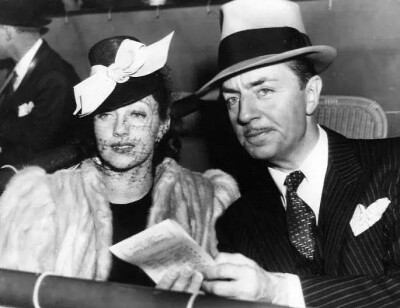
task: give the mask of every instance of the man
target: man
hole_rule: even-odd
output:
[[[51,21],[42,16],[38,5],[35,1],[23,0],[0,0],[0,59],[11,58],[16,64],[3,86],[0,95],[0,165],[23,163],[28,161],[41,153],[66,143],[72,132],[74,124],[73,120],[74,100],[72,88],[79,80],[78,76],[70,64],[64,61],[41,37],[41,33],[47,30],[45,26]]]
[[[217,266],[204,270],[203,290],[218,295],[294,306],[343,307],[383,307],[400,305],[400,184],[400,141],[396,139],[378,140],[350,140],[317,124],[313,114],[318,104],[322,83],[318,74],[328,67],[337,55],[332,47],[311,45],[303,25],[298,4],[284,0],[236,0],[222,6],[223,19],[219,58],[221,71],[197,93],[203,95],[218,87],[226,104],[233,128],[241,144],[251,156],[264,162],[268,169],[261,184],[257,184],[252,192],[245,194],[227,209],[216,225],[220,253],[216,259]],[[178,290],[193,289],[193,284],[187,288],[184,273],[166,278],[158,285]]]

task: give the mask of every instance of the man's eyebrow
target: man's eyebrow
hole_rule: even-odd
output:
[[[238,91],[231,88],[227,87],[223,85],[221,89],[223,91],[221,92],[228,93],[238,93]]]
[[[264,78],[260,78],[254,81],[252,81],[245,85],[246,88],[251,88],[256,87],[265,83],[266,82],[271,82],[278,81],[278,79],[274,78],[262,77]],[[232,88],[222,85],[222,89],[221,87],[222,92],[227,93],[236,93],[240,92]]]
[[[256,87],[265,83],[266,82],[277,81],[277,79],[273,78],[264,77],[262,78],[261,78],[257,80],[251,82],[246,85],[247,89],[248,88]]]

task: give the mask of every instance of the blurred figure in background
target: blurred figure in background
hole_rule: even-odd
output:
[[[48,30],[45,26],[51,22],[41,15],[40,6],[37,2],[26,0],[0,0],[0,59],[10,58],[15,62],[15,66],[4,83],[0,88],[0,165],[24,163],[30,160],[39,154],[58,146],[64,145],[72,135],[75,122],[72,114],[74,109],[73,86],[79,82],[79,78],[73,67],[61,58],[40,36]]]

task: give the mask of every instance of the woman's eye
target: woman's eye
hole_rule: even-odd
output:
[[[144,118],[146,117],[146,113],[141,111],[132,111],[131,114],[131,116],[136,117]]]
[[[111,115],[110,113],[102,113],[97,116],[100,120],[101,119],[104,120],[112,116]]]

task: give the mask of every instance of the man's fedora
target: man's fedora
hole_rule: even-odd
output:
[[[296,57],[301,56],[312,62],[317,73],[324,71],[333,61],[337,54],[336,49],[330,46],[320,45],[312,45],[310,40],[306,33],[299,6],[294,2],[286,0],[234,0],[221,6],[221,19],[222,27],[218,58],[219,72],[216,76],[197,91],[196,95],[201,97],[216,89],[221,82],[234,75],[247,70],[287,60]]]
[[[24,0],[0,0],[0,25],[5,25],[22,27],[33,28],[41,28],[45,26],[51,22],[51,20],[46,18],[43,16],[40,3],[42,1]]]

